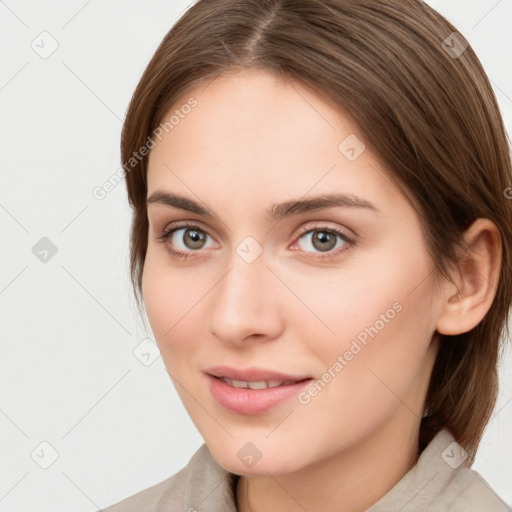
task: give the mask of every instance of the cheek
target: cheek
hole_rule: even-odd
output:
[[[194,334],[198,327],[198,323],[193,321],[194,317],[194,309],[203,294],[199,282],[191,278],[190,273],[170,266],[166,260],[160,253],[159,248],[148,247],[143,275],[142,286],[145,307],[149,322],[163,358],[166,364],[170,355],[179,357],[179,353],[191,348],[194,340],[201,339]]]
[[[315,366],[319,372],[332,370],[341,355],[343,369],[337,364],[338,374],[345,374],[343,388],[362,391],[361,381],[370,387],[379,380],[368,370],[370,369],[403,392],[419,367],[428,347],[435,327],[432,318],[432,289],[428,277],[431,270],[431,262],[419,241],[414,252],[399,250],[393,247],[383,248],[377,255],[366,258],[341,271],[332,273],[329,282],[302,278],[296,288],[302,296],[308,298],[307,304],[315,316],[309,313],[300,319],[296,312],[293,317],[301,328],[297,330],[297,339],[312,340],[306,346],[310,359],[321,362]],[[293,315],[293,306],[288,315]]]
[[[334,351],[349,349],[350,341],[357,337],[364,343],[365,337],[371,339],[368,329],[378,337],[387,338],[384,334],[393,331],[393,337],[388,342],[389,347],[400,344],[417,332],[424,332],[428,327],[430,315],[431,297],[428,276],[431,270],[431,263],[427,253],[422,250],[421,239],[415,244],[412,233],[409,251],[395,244],[382,244],[378,250],[358,253],[340,264],[338,268],[320,269],[300,275],[282,273],[286,281],[292,283],[295,294],[300,301],[291,296],[286,313],[296,323],[309,327],[306,337],[297,332],[297,339],[320,339],[321,343],[310,344],[310,348],[318,348],[318,355],[329,348]]]

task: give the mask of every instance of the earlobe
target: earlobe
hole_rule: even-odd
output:
[[[438,317],[436,329],[440,334],[451,335],[461,334],[471,330],[482,320],[490,308],[496,294],[501,264],[501,253],[502,249],[501,238],[498,228],[491,220],[482,218],[476,220],[464,234],[464,239],[467,245],[468,251],[464,256],[460,264],[460,270],[453,277],[453,283],[445,282],[445,299]]]

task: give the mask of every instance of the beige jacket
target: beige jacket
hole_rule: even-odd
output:
[[[512,510],[505,504],[477,472],[460,463],[453,436],[446,430],[442,430],[436,436],[422,452],[416,465],[384,496],[370,507],[366,512],[509,512]],[[164,481],[107,508],[103,512],[237,512],[236,503],[236,484],[238,476],[224,470],[214,459],[204,443],[194,454],[187,465],[177,473]]]

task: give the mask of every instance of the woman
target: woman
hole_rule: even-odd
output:
[[[127,113],[122,140],[122,155],[133,219],[131,245],[131,271],[136,294],[143,302],[166,368],[187,410],[205,441],[185,468],[167,480],[110,507],[107,511],[332,511],[506,511],[508,507],[471,466],[497,395],[497,362],[512,295],[512,217],[509,196],[512,174],[507,136],[489,81],[471,47],[447,20],[419,0],[266,0],[201,0],[189,8],[164,39],[139,82]]]

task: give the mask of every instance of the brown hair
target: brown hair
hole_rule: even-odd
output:
[[[512,297],[512,211],[504,193],[512,183],[510,146],[496,100],[481,63],[469,45],[459,56],[448,50],[462,40],[448,20],[419,0],[200,0],[188,9],[164,38],[145,71],[131,100],[122,134],[122,159],[125,163],[145,144],[175,101],[201,80],[208,80],[232,70],[256,68],[298,81],[331,98],[359,127],[366,143],[387,167],[391,175],[415,203],[429,251],[439,275],[450,279],[449,271],[458,265],[463,233],[479,217],[491,219],[499,229],[503,243],[500,277],[492,306],[482,321],[469,332],[454,336],[442,336],[426,399],[427,413],[420,426],[420,451],[442,427],[447,427],[473,460],[497,397],[500,335],[504,326],[508,335],[507,317]],[[131,276],[137,302],[140,308],[142,276],[148,240],[146,188],[147,156],[125,167],[128,196],[134,213],[131,235]]]

